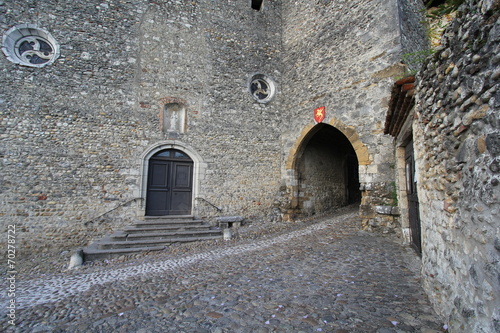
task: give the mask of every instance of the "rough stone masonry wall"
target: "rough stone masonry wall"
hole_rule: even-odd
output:
[[[487,0],[468,0],[459,10],[457,17],[447,29],[442,40],[442,46],[426,64],[419,75],[417,110],[418,119],[414,125],[414,136],[422,230],[422,269],[424,286],[437,310],[445,317],[452,332],[500,332],[500,205],[499,201],[500,191],[500,80],[500,2]]]
[[[391,178],[394,155],[391,145],[391,137],[383,135],[384,120],[394,76],[401,75],[402,68],[398,65],[401,53],[401,43],[399,30],[397,2],[384,0],[369,1],[365,0],[309,1],[287,1],[283,3],[284,31],[284,92],[286,99],[284,108],[289,115],[286,119],[286,128],[282,135],[284,147],[283,168],[284,181],[288,186],[288,195],[294,192],[297,181],[293,172],[293,160],[299,153],[300,143],[314,126],[313,109],[326,106],[326,117],[324,123],[331,124],[345,134],[354,146],[360,164],[359,173],[363,194],[361,213],[365,222],[365,228],[382,229],[389,232],[398,230],[391,217],[387,218],[376,214],[375,206],[391,204]]]
[[[223,214],[239,214],[265,219],[271,210],[279,187],[279,158],[278,121],[279,96],[265,107],[254,101],[247,91],[247,81],[252,73],[261,72],[272,75],[279,85],[280,12],[273,2],[266,2],[265,10],[256,11],[245,1],[70,1],[0,1],[0,27],[3,32],[20,23],[36,24],[50,32],[61,46],[61,55],[54,64],[41,68],[30,68],[14,64],[0,55],[1,162],[1,198],[2,242],[5,242],[7,225],[13,224],[17,226],[18,250],[22,253],[39,253],[43,251],[60,251],[86,245],[90,241],[128,223],[144,206],[142,200],[134,200],[144,194],[141,170],[143,153],[164,142],[176,143],[191,147],[204,162],[204,177],[200,177],[199,195],[223,208]],[[173,101],[185,103],[187,115],[185,134],[163,133],[159,116],[166,104]],[[196,201],[198,214],[213,216],[217,211]],[[93,219],[111,210],[104,218]]]
[[[419,69],[417,65],[422,62],[418,62],[427,54],[426,52],[429,48],[428,33],[426,27],[423,23],[425,20],[425,8],[423,0],[398,0],[399,16],[399,21],[401,34],[401,38],[403,61],[410,69],[415,71]]]
[[[41,68],[33,68],[13,64],[2,54],[0,58],[0,91],[2,173],[1,178],[1,200],[2,242],[8,224],[16,225],[18,253],[36,253],[47,249],[84,245],[94,235],[112,230],[108,224],[97,226],[85,223],[91,218],[133,198],[131,192],[137,184],[136,178],[138,173],[134,159],[142,140],[142,125],[133,92],[133,83],[138,52],[137,29],[145,6],[139,1],[116,4],[96,1],[74,2],[1,1],[0,27],[3,34],[10,27],[23,23],[35,24],[49,31],[61,46],[61,54],[54,64]]]
[[[145,112],[148,116],[149,135],[158,137],[159,126],[158,116],[162,111],[163,101],[175,98],[186,101],[188,111],[186,132],[178,135],[162,135],[162,140],[177,140],[192,146],[201,156],[207,164],[206,176],[200,185],[200,196],[223,210],[220,214],[204,201],[196,201],[196,211],[199,216],[209,217],[215,214],[238,215],[265,220],[271,211],[279,189],[280,116],[281,82],[281,13],[279,3],[266,1],[261,11],[252,10],[249,1],[199,1],[195,6],[189,1],[166,5],[151,5],[145,17],[142,29],[142,51],[141,68],[138,73],[140,99]],[[249,95],[247,87],[249,78],[255,73],[260,73],[270,76],[277,84],[277,97],[267,104],[259,104]]]

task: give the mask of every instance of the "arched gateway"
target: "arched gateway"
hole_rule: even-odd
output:
[[[288,183],[288,189],[290,204],[289,219],[294,217],[290,215],[312,215],[361,201],[361,195],[359,179],[359,165],[369,164],[366,148],[359,140],[353,130],[344,126],[340,123],[336,122],[340,129],[329,124],[321,123],[309,127],[304,130],[296,145],[291,151],[287,165],[289,178]]]

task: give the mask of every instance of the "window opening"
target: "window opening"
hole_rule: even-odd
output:
[[[153,156],[153,158],[160,158],[179,159],[190,159],[190,157],[186,154],[178,150],[173,149],[169,149],[169,150],[160,151]]]
[[[252,0],[252,9],[259,11],[261,10],[263,2],[263,0]]]
[[[257,74],[252,76],[249,82],[249,91],[252,96],[257,102],[262,103],[266,103],[270,101],[274,97],[275,91],[275,86],[273,81],[268,77],[262,74]]]
[[[59,57],[59,45],[49,32],[39,28],[35,25],[31,24],[20,24],[9,29],[4,35],[2,40],[3,44],[2,51],[6,55],[8,60],[20,65],[39,68],[53,63]]]

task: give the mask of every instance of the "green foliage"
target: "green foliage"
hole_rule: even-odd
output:
[[[433,49],[426,49],[428,50],[424,50],[403,54],[402,57],[402,62],[408,66],[411,70],[409,75],[413,75],[411,74],[414,71],[413,76],[420,68],[426,59],[435,52]]]
[[[398,206],[398,200],[397,191],[397,187],[395,182],[391,182],[392,189],[391,192],[392,202],[392,206]]]
[[[451,13],[457,10],[459,6],[463,4],[466,0],[446,0],[445,2],[436,6],[436,9],[433,10],[428,12],[427,16],[432,19],[437,19],[443,16]],[[428,0],[426,3],[426,8],[430,8],[434,7],[434,4],[439,0]]]

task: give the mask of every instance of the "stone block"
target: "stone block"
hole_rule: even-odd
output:
[[[223,216],[225,217],[220,217],[216,218],[219,227],[224,229],[233,227],[237,228],[240,227],[244,219],[242,216]]]
[[[400,214],[399,212],[399,208],[394,206],[377,206],[376,205],[375,210],[377,214],[386,215],[396,216]]]

